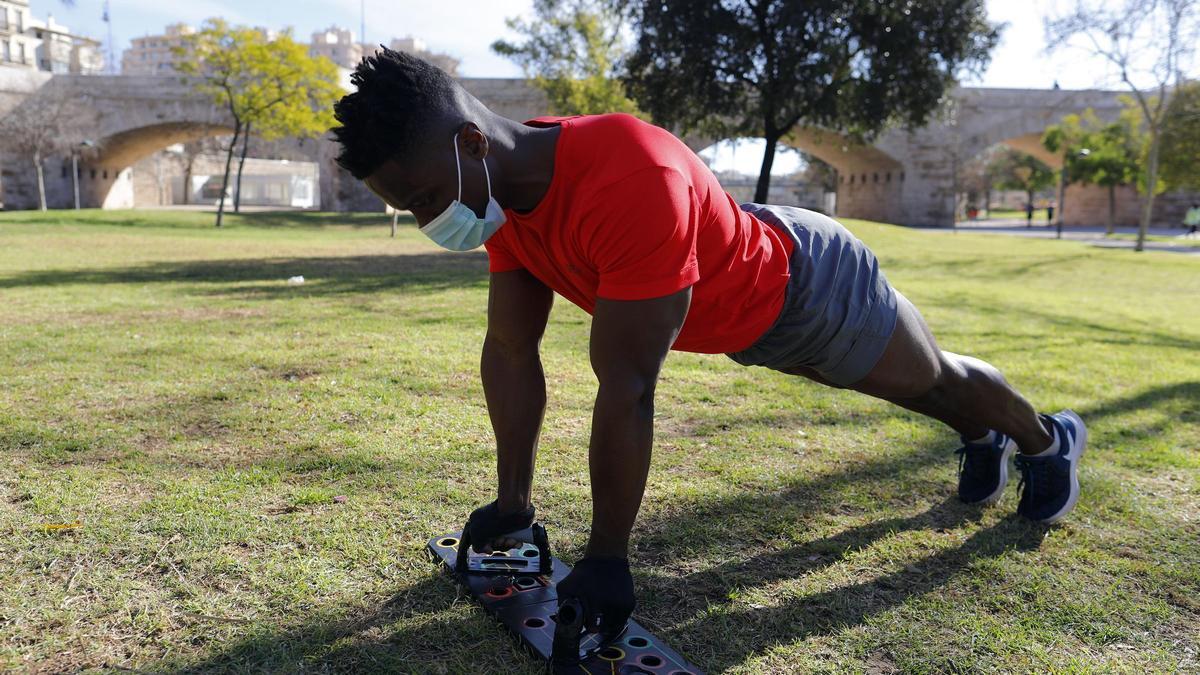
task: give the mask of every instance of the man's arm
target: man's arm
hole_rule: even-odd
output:
[[[509,513],[526,508],[531,502],[531,485],[538,438],[546,404],[545,380],[539,354],[539,346],[553,301],[553,292],[525,269],[491,274],[488,304],[488,327],[481,358],[481,374],[489,415],[497,441],[498,506],[501,513]]]
[[[685,320],[691,298],[691,286],[671,295],[647,300],[624,301],[597,299],[592,322],[590,353],[592,365],[600,383],[594,410],[589,457],[593,511],[591,535],[585,555],[627,557],[629,535],[643,496],[650,460],[653,435],[654,392],[660,369]]]

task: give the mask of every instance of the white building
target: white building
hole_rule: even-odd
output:
[[[312,34],[312,41],[309,46],[309,54],[314,57],[325,56],[342,69],[354,69],[365,55],[375,54],[380,45],[368,43],[358,43],[354,31],[336,26],[331,26],[326,29]],[[404,52],[417,56],[437,66],[452,76],[456,75],[460,60],[446,54],[430,51],[424,41],[410,36],[403,38],[393,39],[388,46],[392,50]]]
[[[319,31],[312,34],[312,41],[309,46],[309,55],[313,57],[327,57],[337,65],[344,68],[354,68],[359,62],[363,55],[363,46],[356,41],[353,31],[332,26],[323,31]]]
[[[194,34],[196,29],[186,24],[178,23],[167,25],[165,34],[132,38],[130,47],[123,52],[121,63],[121,73],[125,75],[169,75],[175,72],[174,65],[179,58],[174,52],[174,48],[184,46],[186,36]]]
[[[98,41],[82,36],[71,34],[67,27],[57,23],[51,14],[44,22],[33,17],[27,0],[0,0],[0,67],[20,67],[58,73],[88,74],[102,72],[104,64]]]
[[[443,53],[430,51],[425,42],[410,35],[404,38],[393,39],[389,45],[391,50],[412,54],[436,66],[451,76],[456,76],[460,60]],[[364,45],[367,54],[378,50],[376,45]]]
[[[34,36],[36,45],[35,50],[36,66],[39,70],[62,74],[96,74],[102,72],[104,65],[100,42],[90,38],[71,34],[67,27],[55,21],[53,15],[49,15],[45,22],[32,17],[26,30]]]
[[[27,0],[0,0],[0,66],[36,67],[36,47],[31,36],[25,35],[30,17],[30,12]]]

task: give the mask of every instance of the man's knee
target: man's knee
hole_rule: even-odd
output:
[[[853,388],[868,394],[885,398],[916,398],[926,395],[946,382],[949,363],[944,354],[940,351],[920,316],[906,299],[901,299],[895,330],[883,354],[866,378]]]

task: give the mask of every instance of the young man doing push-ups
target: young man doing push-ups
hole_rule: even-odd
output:
[[[705,164],[673,134],[626,114],[538,118],[521,123],[495,114],[443,72],[413,56],[386,50],[360,63],[351,79],[358,89],[336,104],[338,162],[395,209],[411,211],[423,233],[444,248],[460,251],[486,247],[491,279],[480,373],[498,450],[498,499],[474,511],[466,528],[477,552],[512,547],[516,542],[503,536],[532,524],[531,481],[547,393],[538,351],[555,291],[593,316],[589,354],[598,382],[589,452],[593,514],[586,554],[558,586],[559,599],[579,598],[589,627],[610,636],[621,629],[636,604],[626,555],[630,532],[642,499],[651,455],[656,378],[670,350],[725,354],[744,366],[761,366],[877,397],[944,422],[961,435],[958,495],[966,502],[988,504],[998,501],[1008,480],[1007,460],[1014,452],[1022,481],[1018,513],[1049,524],[1070,512],[1080,494],[1075,470],[1086,443],[1085,425],[1071,410],[1040,416],[994,367],[977,359],[942,351],[916,308],[888,283],[870,249],[829,217],[798,208],[734,203]]]

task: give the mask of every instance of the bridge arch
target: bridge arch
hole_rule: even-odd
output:
[[[904,166],[897,158],[876,147],[856,142],[844,135],[812,127],[798,128],[781,139],[779,144],[797,149],[832,166],[837,173],[837,215],[856,218],[883,220],[892,215],[891,205],[897,203],[905,173]],[[696,153],[724,139],[694,134],[680,137]]]
[[[190,121],[168,121],[116,132],[96,141],[97,151],[84,159],[80,166],[80,183],[81,201],[87,207],[114,208],[130,208],[134,206],[131,173],[132,165],[155,152],[178,143],[186,143],[210,136],[231,135],[234,131],[233,126]]]

